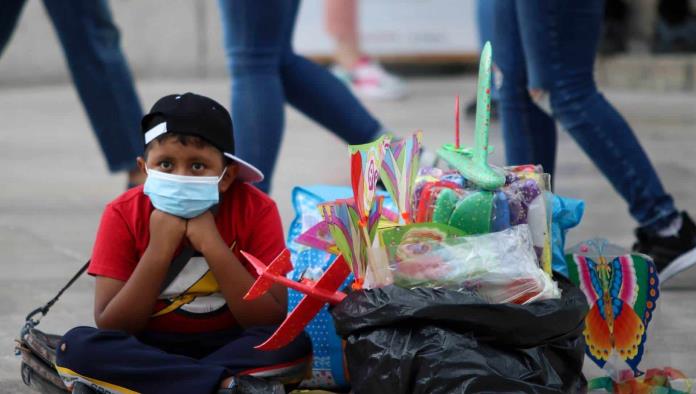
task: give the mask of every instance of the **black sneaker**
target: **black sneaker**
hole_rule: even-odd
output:
[[[676,235],[667,237],[662,237],[639,228],[635,233],[638,240],[633,247],[634,251],[648,255],[652,258],[658,270],[660,281],[662,284],[677,274],[695,265],[696,265],[696,226],[689,216],[686,212],[682,212],[681,216],[682,220],[682,225],[679,231]]]
[[[235,376],[235,383],[232,388],[227,388],[218,390],[217,394],[285,394],[284,386],[279,381],[267,380],[247,375]]]
[[[656,53],[691,53],[696,52],[696,16],[687,16],[684,20],[679,23],[669,23],[663,19],[659,19],[655,28],[652,49]]]

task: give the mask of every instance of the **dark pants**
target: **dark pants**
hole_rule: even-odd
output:
[[[110,171],[130,170],[136,167],[135,157],[142,154],[143,138],[140,129],[141,107],[126,60],[121,50],[119,30],[114,23],[107,0],[42,0],[61,43],[73,81],[104,155]],[[1,0],[0,5],[0,54],[4,50],[11,37],[26,0]]]
[[[678,214],[671,196],[665,192],[656,172],[630,126],[597,89],[593,76],[594,64],[604,8],[603,0],[495,0],[494,61],[501,75],[499,93],[500,110],[508,164],[542,164],[545,170],[553,175],[556,157],[557,139],[556,121],[570,134],[628,204],[631,214],[641,226],[656,231],[668,225]],[[529,95],[528,88],[541,93],[535,100]]]
[[[381,126],[344,85],[326,69],[294,53],[292,46],[292,36],[300,0],[219,0],[226,54],[232,79],[232,98],[231,113],[234,124],[236,155],[257,167],[265,174],[265,179],[256,186],[265,192],[269,191],[284,129],[284,103],[289,104],[349,144],[361,144],[374,140],[382,130]]]
[[[78,327],[66,332],[57,352],[56,365],[67,385],[77,380],[90,383],[115,392],[166,393],[214,393],[224,378],[254,370],[301,361],[311,355],[311,342],[304,333],[284,348],[274,351],[262,351],[252,348],[267,339],[277,327],[269,326],[199,334],[183,334],[149,333],[133,336],[121,331],[96,329],[91,327]]]

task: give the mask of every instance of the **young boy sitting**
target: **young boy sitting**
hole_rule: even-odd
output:
[[[241,249],[268,263],[285,248],[280,218],[274,201],[247,182],[256,182],[264,178],[259,170],[235,156],[231,116],[220,104],[207,97],[186,93],[161,98],[141,122],[146,148],[137,165],[148,175],[145,184],[129,190],[106,206],[97,235],[88,272],[96,277],[94,317],[98,328],[77,327],[65,334],[57,353],[56,367],[68,386],[92,387],[103,393],[187,393],[243,392],[243,385],[269,384],[269,389],[280,386],[244,377],[249,374],[268,376],[278,371],[297,371],[300,380],[311,359],[311,345],[306,335],[301,335],[285,348],[267,353],[253,348],[269,337],[286,315],[287,291],[277,284],[263,297],[250,302],[241,299],[256,279],[252,269],[240,256]]]

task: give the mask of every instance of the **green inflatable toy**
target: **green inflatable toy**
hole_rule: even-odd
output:
[[[433,212],[432,220],[433,222],[446,224],[448,223],[458,201],[459,201],[459,197],[456,192],[451,189],[443,189],[438,195]]]
[[[467,179],[481,188],[487,190],[494,190],[504,185],[505,177],[501,170],[490,167],[488,163],[488,155],[491,148],[488,144],[488,138],[490,122],[490,90],[492,51],[490,42],[486,42],[482,51],[479,69],[478,82],[474,148],[459,147],[457,134],[457,145],[449,144],[443,145],[437,152],[440,157],[457,170]],[[457,124],[458,122],[459,112],[457,107]]]
[[[463,231],[468,235],[491,233],[491,219],[493,207],[493,201],[495,194],[489,191],[478,191],[467,196],[459,201],[451,215],[449,221],[450,225]]]

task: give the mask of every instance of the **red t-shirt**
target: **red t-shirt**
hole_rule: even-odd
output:
[[[160,295],[146,330],[173,332],[208,332],[234,327],[236,323],[203,256],[197,252],[186,264],[179,274]],[[154,208],[141,186],[129,190],[107,205],[101,219],[88,272],[89,274],[127,281],[138,263],[149,243],[149,219]],[[268,264],[285,248],[282,226],[277,207],[272,199],[251,185],[236,181],[222,196],[215,219],[218,230],[225,242],[255,278],[255,272],[238,251],[243,250],[257,257],[261,261]]]

